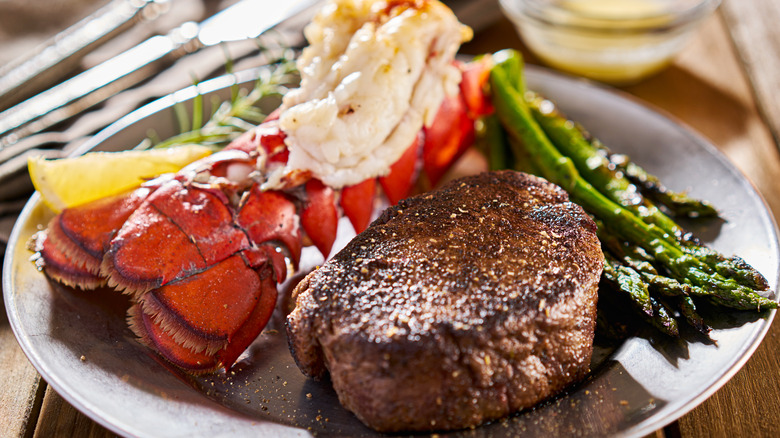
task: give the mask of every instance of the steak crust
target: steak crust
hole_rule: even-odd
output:
[[[593,221],[561,188],[538,177],[511,171],[485,173],[451,182],[437,191],[406,199],[385,212],[332,259],[306,277],[294,291],[296,306],[286,320],[290,349],[302,373],[317,380],[329,374],[341,403],[368,426],[382,432],[455,429],[473,426],[533,406],[586,376],[592,354],[598,284],[604,261]]]

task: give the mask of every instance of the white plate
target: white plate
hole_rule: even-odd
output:
[[[127,301],[114,291],[79,292],[51,283],[30,263],[25,241],[52,216],[34,194],[12,232],[3,269],[4,300],[11,325],[27,357],[50,385],[79,410],[115,433],[133,436],[293,436],[310,435],[369,436],[376,435],[341,407],[329,383],[304,379],[289,354],[279,311],[269,326],[229,374],[191,378],[169,368],[155,356],[135,342],[123,319]],[[470,437],[487,436],[619,435],[642,436],[666,425],[690,410],[724,384],[747,360],[765,335],[775,311],[761,316],[740,315],[719,320],[712,335],[718,346],[694,341],[672,341],[651,337],[630,339],[598,362],[589,378],[560,397],[536,409],[462,433]],[[776,227],[766,206],[749,182],[704,139],[655,111],[611,91],[529,67],[528,86],[554,100],[571,117],[579,121],[616,152],[625,152],[676,190],[690,188],[692,195],[713,201],[728,221],[722,225],[710,223],[696,225],[693,230],[721,253],[741,255],[765,275],[775,290],[778,282],[778,245]],[[153,128],[162,137],[173,134],[172,102],[190,100],[194,94],[192,87],[144,107],[110,126],[82,149],[115,150],[133,147]],[[227,77],[200,84],[202,92],[221,93],[233,79]],[[239,81],[247,82],[253,73],[243,72]]]

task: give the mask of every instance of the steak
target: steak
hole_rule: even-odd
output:
[[[382,432],[455,429],[473,426],[527,408],[550,397],[588,374],[593,345],[598,284],[604,260],[593,220],[577,205],[570,202],[565,190],[542,179],[515,171],[487,172],[453,181],[438,190],[404,200],[385,212],[332,259],[303,279],[294,292],[296,306],[286,319],[290,349],[302,373],[317,380],[329,375],[341,403],[369,427]]]

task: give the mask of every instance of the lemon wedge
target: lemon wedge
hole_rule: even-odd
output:
[[[194,144],[169,148],[138,151],[108,152],[94,152],[72,158],[48,159],[41,156],[28,157],[28,171],[35,189],[40,193],[45,204],[55,212],[102,198],[118,194],[137,187],[145,181],[165,173],[176,172],[186,165],[211,153],[211,148]]]

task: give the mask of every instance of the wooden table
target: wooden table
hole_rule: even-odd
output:
[[[780,218],[780,158],[778,154],[780,143],[780,81],[780,34],[775,27],[780,20],[780,3],[775,0],[725,0],[717,14],[708,20],[692,43],[667,70],[639,84],[623,88],[628,92],[668,112],[708,138],[752,181],[765,198],[776,220]],[[774,324],[762,344],[740,372],[713,396],[689,413],[654,435],[676,437],[757,437],[780,436],[780,422],[775,418],[780,406],[780,325]],[[91,437],[113,435],[76,410],[47,386],[22,353],[2,312],[0,322],[0,437],[58,436]],[[502,21],[478,35],[475,41],[465,48],[470,54],[508,47],[523,48],[508,21]]]

